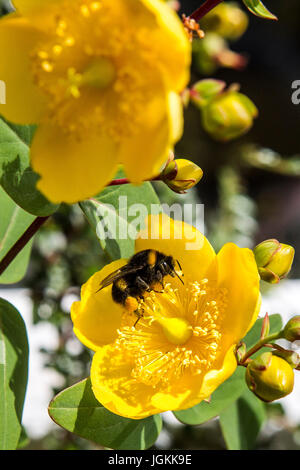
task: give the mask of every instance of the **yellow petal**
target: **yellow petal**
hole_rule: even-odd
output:
[[[106,408],[116,414],[133,419],[140,419],[166,411],[173,411],[187,409],[199,403],[204,399],[209,397],[216,389],[220,385],[233,374],[237,366],[233,346],[227,353],[219,369],[209,371],[205,376],[193,376],[189,374],[183,376],[176,381],[172,382],[166,390],[160,390],[139,382],[132,377],[132,371],[134,364],[132,357],[126,355],[126,350],[120,350],[114,345],[106,345],[97,351],[93,358],[91,370],[91,378],[93,391],[98,401]]]
[[[195,376],[187,374],[174,383],[165,391],[156,392],[152,398],[152,404],[162,411],[173,410],[171,411],[187,409],[199,404],[203,400],[207,398],[226,380],[233,374],[237,366],[237,362],[234,353],[235,346],[232,346],[228,352],[223,357],[218,369],[212,369],[204,375]]]
[[[62,129],[45,121],[37,130],[31,148],[31,156],[33,169],[42,176],[37,186],[50,201],[57,203],[61,202],[72,203],[92,197],[98,193],[112,180],[117,168],[116,147],[114,143],[109,137],[87,134],[85,140],[77,140],[75,136],[64,133]]]
[[[194,281],[203,279],[216,257],[214,250],[205,236],[192,226],[179,220],[175,221],[165,214],[150,215],[146,221],[146,228],[139,233],[136,241],[135,250],[136,252],[148,249],[154,249],[172,257],[180,263],[185,277],[192,279]]]
[[[17,11],[24,15],[29,15],[33,13],[39,12],[52,6],[53,5],[57,4],[62,3],[62,0],[13,0],[13,4]]]
[[[160,410],[154,407],[151,403],[151,399],[153,392],[153,388],[138,382],[131,377],[133,363],[132,358],[128,357],[123,349],[120,351],[113,345],[107,345],[98,350],[93,358],[91,370],[91,381],[94,394],[98,401],[106,408],[116,414],[133,419],[141,419],[160,412]]]
[[[152,47],[159,52],[159,62],[163,65],[162,70],[165,73],[168,85],[173,91],[181,92],[188,83],[190,74],[189,70],[191,61],[191,45],[188,36],[178,15],[164,2],[160,0],[141,0],[145,7],[155,14],[158,27],[156,33],[152,37]]]
[[[183,106],[181,97],[177,94],[173,92],[170,92],[168,98],[169,108],[169,115],[171,126],[171,139],[172,143],[176,143],[182,137],[184,125],[183,112]]]
[[[157,92],[155,97],[143,110],[143,116],[141,116],[141,122],[138,124],[137,131],[132,137],[122,139],[119,156],[119,162],[123,164],[125,169],[126,174],[131,182],[135,183],[139,183],[160,173],[160,168],[167,159],[173,142],[173,125],[169,111],[169,105],[168,96],[161,87],[157,87]]]
[[[98,292],[101,281],[108,275],[118,269],[127,262],[124,260],[118,260],[106,266],[100,271],[93,275],[82,288],[81,295],[81,301],[74,302],[71,309],[71,316],[74,327],[74,331],[79,340],[89,348],[96,351],[101,346],[113,342],[117,336],[117,330],[121,325],[121,320],[123,308],[113,301],[111,294],[111,286],[105,288]]]
[[[228,304],[226,308],[226,316],[223,322],[222,333],[222,345],[225,349],[242,339],[250,329],[257,318],[260,309],[261,299],[259,288],[259,284],[260,280],[253,252],[248,249],[242,249],[231,243],[227,243],[220,251],[217,256],[218,272],[218,286],[227,290],[227,294]]]
[[[237,367],[237,363],[235,355],[235,345],[232,345],[230,349],[226,353],[225,357],[222,357],[222,362],[219,369],[214,369],[208,372],[204,377],[203,382],[201,388],[201,394],[203,398],[207,398],[226,380],[234,373]]]
[[[32,27],[26,19],[13,15],[9,15],[0,20],[0,48],[1,52],[0,61],[0,79],[5,82],[6,88],[6,104],[0,104],[0,112],[8,120],[21,124],[33,124],[39,122],[44,112],[45,106],[45,101],[44,97],[34,83],[31,69],[30,58],[30,54],[32,50],[43,37],[43,33]]]

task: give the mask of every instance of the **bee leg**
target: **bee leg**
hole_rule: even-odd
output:
[[[139,322],[142,317],[143,319],[143,309],[137,309],[135,312],[135,313],[137,316],[138,317],[134,325],[134,329],[138,323]]]
[[[152,290],[148,284],[139,276],[137,276],[136,279],[137,284],[142,288],[148,292],[150,292]]]
[[[164,291],[163,275],[162,275],[161,271],[158,270],[156,273],[156,280],[154,284],[160,284],[162,288],[162,290],[155,290],[152,286],[152,289],[151,290],[156,293],[163,293]]]

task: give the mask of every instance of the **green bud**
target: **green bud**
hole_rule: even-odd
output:
[[[270,322],[268,314],[266,314],[264,318],[262,327],[261,332],[260,338],[263,339],[268,336],[268,335],[270,331]]]
[[[242,94],[234,90],[230,90],[221,94],[210,100],[202,110],[202,120],[204,128],[214,139],[225,142],[239,137],[246,133],[252,127],[254,118],[258,115],[258,110],[249,98]]]
[[[242,36],[245,32],[248,26],[249,22],[247,14],[235,3],[228,2],[230,3],[223,3],[219,5],[209,12],[201,21],[201,26],[205,31],[211,31],[216,33],[227,39],[233,40],[237,39]]]
[[[257,397],[266,402],[271,402],[286,396],[292,392],[294,385],[294,374],[293,369],[287,361],[280,357],[269,352],[267,352],[262,354],[257,358],[251,361],[247,367],[246,374],[246,381],[249,388]]]
[[[209,75],[213,74],[218,67],[230,68],[240,70],[246,66],[247,62],[246,57],[231,50],[227,41],[219,35],[213,32],[205,34],[204,38],[198,41],[193,41],[193,47],[194,61],[196,66],[202,74]]]
[[[194,84],[190,92],[190,98],[193,103],[200,109],[208,103],[208,101],[223,92],[226,86],[226,83],[220,80],[212,79],[203,79]]]
[[[173,191],[180,194],[185,193],[189,189],[193,187],[201,180],[203,176],[203,172],[201,168],[197,165],[190,161],[185,159],[179,159],[177,160],[173,160],[169,162],[163,171],[161,175],[161,180],[165,182]]]
[[[254,254],[260,275],[263,280],[270,283],[278,283],[282,279],[287,276],[291,269],[295,252],[294,248],[288,245],[282,244],[277,239],[270,239],[261,243],[254,248]]]
[[[283,337],[287,340],[291,342],[300,340],[300,316],[296,316],[291,319],[288,322],[285,327],[283,331]]]

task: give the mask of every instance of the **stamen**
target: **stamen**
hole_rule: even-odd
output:
[[[210,285],[207,279],[200,282],[186,282],[184,286],[177,281],[166,285],[163,293],[150,292],[142,303],[143,315],[136,328],[125,326],[121,329],[116,343],[118,347],[130,353],[134,359],[135,365],[131,374],[135,379],[151,386],[163,388],[168,386],[170,380],[178,379],[184,374],[200,375],[211,368],[218,355],[219,346],[222,336],[222,322],[226,305],[227,291]]]

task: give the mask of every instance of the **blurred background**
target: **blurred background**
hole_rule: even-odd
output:
[[[185,196],[177,196],[158,182],[154,187],[165,203],[204,203],[206,234],[217,251],[228,240],[242,247],[252,247],[264,239],[275,238],[296,248],[296,256],[290,278],[271,288],[263,284],[264,300],[261,314],[281,313],[285,321],[300,312],[300,131],[300,106],[292,103],[292,82],[300,79],[300,4],[298,0],[266,0],[267,7],[280,18],[278,22],[262,20],[249,14],[249,28],[239,39],[228,43],[229,49],[248,58],[247,67],[242,70],[214,65],[208,70],[197,40],[194,44],[192,83],[209,76],[222,80],[228,84],[239,83],[243,93],[253,100],[259,110],[259,115],[249,133],[227,144],[215,142],[203,129],[199,110],[190,103],[185,112],[185,134],[176,149],[176,156],[191,159],[204,169],[204,178],[197,187]],[[30,449],[97,449],[100,448],[57,427],[47,415],[47,406],[54,394],[89,375],[91,354],[74,336],[69,314],[71,302],[78,299],[81,285],[106,262],[96,238],[78,206],[63,206],[51,218],[35,238],[30,265],[25,279],[16,286],[0,286],[0,295],[16,306],[24,317],[27,326],[30,346],[30,376],[24,411],[24,431],[23,448]],[[268,419],[257,440],[255,449],[300,449],[300,384],[299,379],[292,395],[267,407]],[[181,424],[169,412],[164,415],[165,427],[156,444],[157,449],[224,449],[225,445],[217,418],[201,426],[192,427]],[[181,13],[190,14],[199,6],[201,0],[181,0]],[[2,14],[8,11],[9,3],[2,0]],[[240,1],[241,9],[246,10]]]

